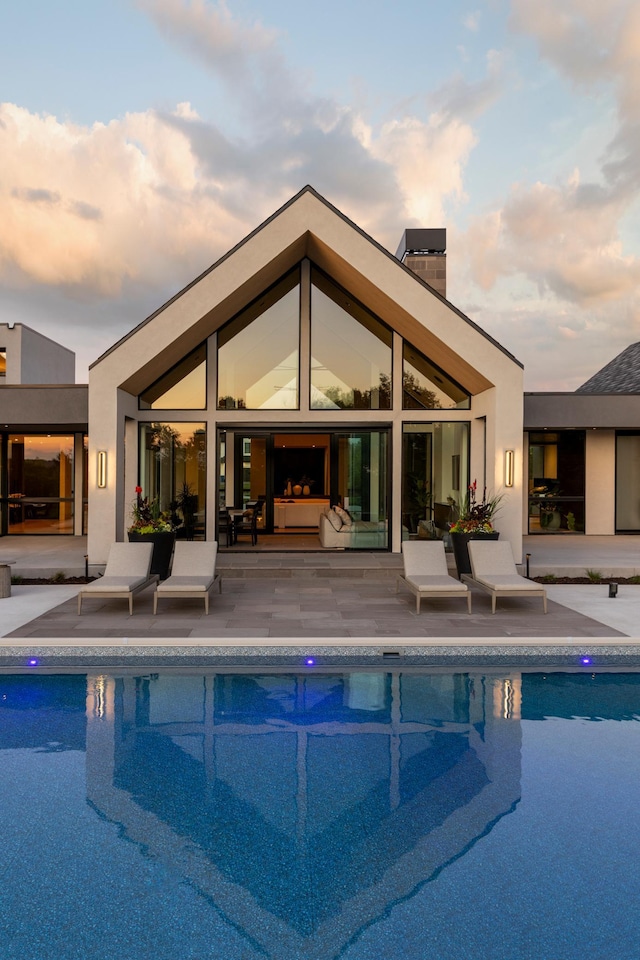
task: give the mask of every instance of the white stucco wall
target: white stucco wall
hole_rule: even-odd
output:
[[[615,531],[615,457],[616,447],[615,430],[587,430],[585,440],[585,531],[586,535],[613,535]]]
[[[2,379],[7,384],[75,384],[75,353],[27,326],[17,323],[12,326],[8,324],[0,324],[0,349],[7,349],[7,364],[6,377]]]

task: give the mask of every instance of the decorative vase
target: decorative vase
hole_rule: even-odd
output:
[[[464,574],[471,574],[471,567],[468,549],[468,544],[470,540],[498,540],[499,536],[499,532],[486,532],[479,531],[471,533],[451,532],[450,534],[453,551],[459,579]]]
[[[310,495],[311,489],[310,491],[310,486],[306,483],[303,487],[302,491],[303,495],[308,496]]]
[[[290,480],[288,480],[287,483],[285,491],[285,496],[289,497],[292,496],[292,484]]]
[[[302,493],[302,487],[298,484],[297,484],[293,486],[293,495],[296,496],[300,496]]]
[[[171,531],[146,533],[138,533],[134,531],[129,531],[128,538],[130,542],[151,542],[153,545],[153,552],[150,573],[159,575],[160,580],[168,579],[175,540],[175,532]]]

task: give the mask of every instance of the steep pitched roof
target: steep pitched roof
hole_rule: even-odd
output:
[[[493,386],[493,369],[484,353],[484,363],[477,360],[479,343],[469,351],[468,330],[520,368],[522,364],[495,340],[308,185],[219,260],[103,354],[90,366],[91,371],[118,354],[125,359],[118,369],[122,376],[119,386],[134,396],[256,298],[305,257],[329,274],[333,280],[446,371],[473,395]],[[410,286],[428,291],[428,299],[413,296],[406,284],[410,277]],[[400,282],[408,308],[399,302],[394,273]],[[125,342],[131,348],[126,355],[120,351]],[[154,324],[153,335],[147,328]]]
[[[629,394],[640,394],[640,342],[629,346],[576,390],[575,393],[608,394],[612,393]]]

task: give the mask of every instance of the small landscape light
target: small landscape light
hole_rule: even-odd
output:
[[[618,583],[609,583],[609,590],[608,594],[609,598],[616,598],[618,593]]]

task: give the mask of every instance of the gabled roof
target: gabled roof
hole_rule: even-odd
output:
[[[629,346],[589,379],[574,392],[578,393],[605,394],[640,394],[640,342]]]
[[[493,385],[486,372],[475,366],[476,350],[466,351],[461,331],[449,333],[437,301],[446,306],[448,318],[464,325],[519,367],[521,363],[489,335],[309,186],[305,187],[237,245],[101,356],[90,368],[96,367],[132,338],[146,337],[145,326],[160,321],[159,336],[153,336],[154,351],[152,356],[150,340],[142,351],[133,350],[142,362],[137,369],[123,375],[122,388],[135,395],[255,299],[306,256],[361,302],[444,369],[471,393],[478,393]],[[390,293],[380,274],[391,275],[380,259],[381,253],[397,274],[411,277],[411,284],[428,291],[433,309],[405,310]],[[439,311],[439,334],[427,326],[422,316]],[[354,232],[352,252],[345,227]]]

